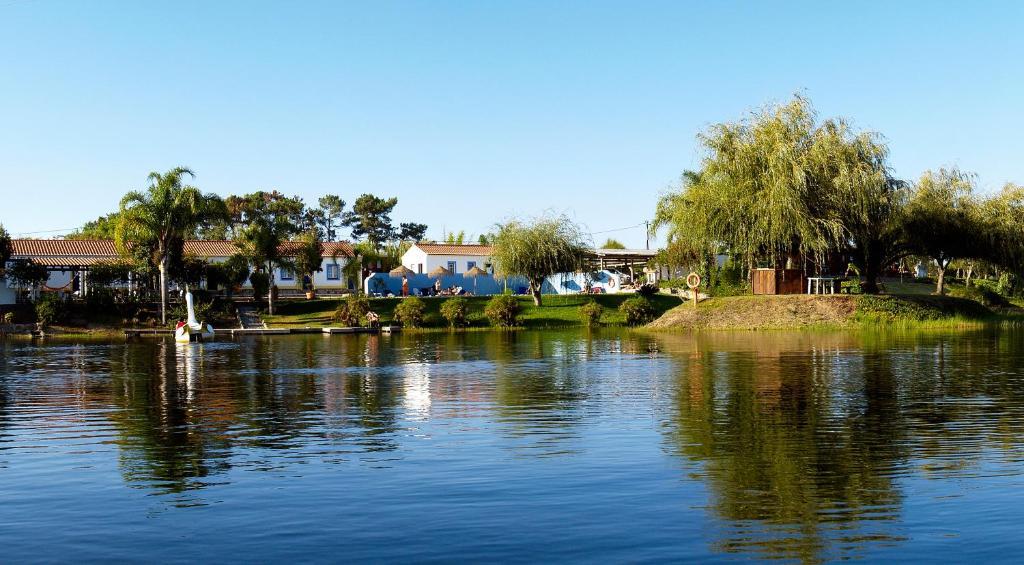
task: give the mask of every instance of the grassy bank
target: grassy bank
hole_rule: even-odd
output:
[[[628,294],[583,296],[579,295],[544,296],[542,307],[535,307],[531,297],[517,297],[521,307],[521,326],[528,328],[558,328],[582,326],[578,307],[592,299],[602,308],[602,323],[606,325],[624,325],[625,318],[618,308],[621,303],[633,295]],[[277,305],[275,316],[263,316],[269,327],[325,327],[333,325],[332,316],[340,301],[335,299],[317,299],[319,300],[287,302]],[[490,297],[467,297],[469,328],[491,327],[483,311]],[[440,315],[440,306],[449,298],[443,297],[422,298],[426,306],[425,328],[446,328],[448,323]],[[370,300],[370,309],[380,315],[382,323],[389,324],[394,318],[394,310],[401,298],[378,298]],[[666,295],[658,295],[650,298],[659,316],[680,304],[679,298]]]
[[[668,312],[648,327],[655,329],[679,330],[696,329],[738,329],[849,328],[876,326],[880,325],[912,328],[977,326],[994,323],[1024,322],[1024,311],[1015,308],[994,311],[975,301],[964,298],[918,294],[893,294],[874,296],[819,296],[797,295],[773,296],[740,296],[716,298],[703,302],[695,309],[690,305],[683,305]]]

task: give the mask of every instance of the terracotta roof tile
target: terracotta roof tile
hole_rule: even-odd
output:
[[[449,244],[417,243],[417,247],[428,254],[441,255],[460,255],[483,256],[490,256],[493,250],[493,246],[470,244],[463,245]]]
[[[74,258],[80,265],[96,263],[99,258],[118,258],[118,253],[112,240],[50,240],[16,239],[12,241],[12,258],[30,257],[44,264],[58,264],[57,258]],[[232,255],[238,250],[233,241],[219,240],[189,240],[184,243],[185,254],[206,258],[215,257],[227,257]],[[327,242],[323,244],[324,256],[351,256],[354,252],[349,242]],[[300,244],[296,242],[288,242],[281,246],[283,253],[293,252]],[[83,264],[84,259],[90,261]]]

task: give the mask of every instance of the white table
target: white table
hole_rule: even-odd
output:
[[[807,281],[808,285],[807,294],[835,294],[837,285],[841,280],[837,277],[808,277]]]

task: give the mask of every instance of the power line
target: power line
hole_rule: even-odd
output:
[[[25,235],[29,235],[49,233],[56,233],[69,232],[77,230],[79,228],[74,228],[56,229],[50,230],[46,230],[27,232],[20,232],[13,234],[20,236]]]
[[[633,229],[647,225],[647,222],[642,222],[635,225],[624,227],[605,230],[599,231],[591,232],[591,235],[595,235]]]

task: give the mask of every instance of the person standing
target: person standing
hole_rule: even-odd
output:
[[[403,297],[407,297],[409,293],[409,284],[407,276],[403,276],[402,279],[402,286],[401,290],[402,294]]]

